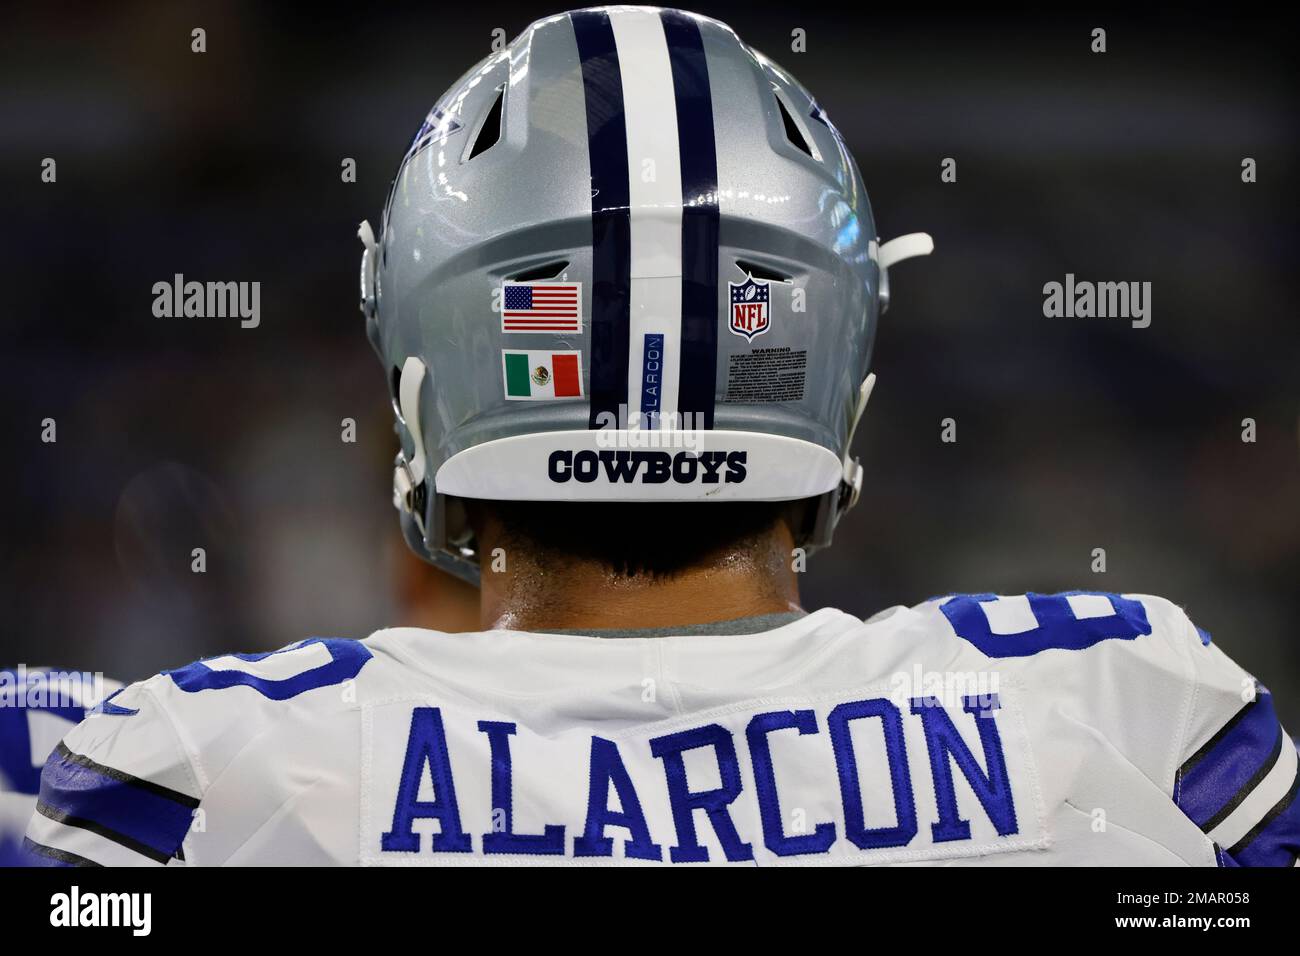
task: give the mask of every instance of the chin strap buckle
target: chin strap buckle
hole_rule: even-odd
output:
[[[869,373],[861,383],[852,421],[845,440],[843,462],[843,481],[854,490],[852,496],[852,503],[856,502],[862,481],[862,470],[858,461],[850,456],[852,442],[876,382],[876,373]]]
[[[414,484],[412,480],[410,470],[403,454],[399,453],[395,460],[393,474],[393,506],[399,510],[409,513],[413,512],[413,498]]]
[[[423,484],[415,480],[409,465],[403,453],[399,453],[395,459],[393,475],[393,505],[400,512],[410,517],[418,527],[422,535],[425,533],[423,509],[420,501]]]
[[[861,384],[852,422],[846,438],[844,455],[842,461],[842,480],[839,491],[838,511],[841,515],[853,507],[859,499],[863,481],[863,469],[858,459],[851,457],[851,447],[853,439],[877,379],[875,373],[869,373]]]
[[[846,512],[855,506],[860,497],[863,480],[863,470],[858,459],[855,458],[846,463],[842,498],[848,499],[842,504],[841,512]]]
[[[426,366],[417,357],[408,357],[404,362],[400,379],[398,400],[404,426],[410,437],[412,455],[410,459],[400,450],[394,463],[393,490],[395,507],[411,516],[422,533],[425,533],[424,510],[426,489],[427,465],[419,408],[420,388],[426,376]]]

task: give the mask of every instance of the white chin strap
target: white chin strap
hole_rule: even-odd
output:
[[[930,235],[926,233],[913,233],[897,237],[882,244],[875,248],[875,257],[880,273],[879,310],[882,314],[888,309],[890,297],[888,271],[891,266],[906,259],[928,255],[933,252],[934,244]]]
[[[933,237],[926,233],[911,233],[887,241],[874,249],[875,257],[880,273],[880,312],[888,308],[889,294],[888,269],[895,264],[906,259],[932,254],[934,247]],[[863,478],[863,470],[858,460],[851,457],[852,441],[876,381],[876,374],[870,373],[861,383],[853,419],[846,439],[843,460],[843,480],[848,489],[847,499],[842,511],[847,512],[857,501],[860,496]]]
[[[932,254],[934,247],[932,237],[926,233],[912,233],[887,241],[878,248],[877,261],[880,268],[886,270],[896,263],[907,259]]]
[[[876,381],[876,373],[870,373],[861,384],[854,417],[846,439],[843,461],[843,480],[850,489],[848,501],[844,509],[846,511],[855,505],[860,495],[863,477],[863,470],[858,460],[851,457],[851,447],[854,436]]]

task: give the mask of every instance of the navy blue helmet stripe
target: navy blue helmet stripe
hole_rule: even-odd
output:
[[[682,186],[682,299],[680,376],[678,410],[692,415],[693,427],[713,427],[717,356],[719,235],[718,186],[715,137],[709,76],[702,36],[697,21],[678,11],[661,11],[675,91]]]
[[[581,64],[584,92],[592,198],[592,245],[590,381],[590,428],[602,425],[602,413],[618,414],[619,406],[627,403],[630,310],[631,238],[629,173],[621,73],[613,29],[607,12],[594,10],[570,13]]]

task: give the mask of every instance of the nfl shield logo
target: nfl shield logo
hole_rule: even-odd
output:
[[[764,333],[770,328],[770,283],[756,280],[752,276],[748,276],[743,283],[729,282],[730,298],[730,314],[729,327],[731,332],[751,340],[757,335]]]

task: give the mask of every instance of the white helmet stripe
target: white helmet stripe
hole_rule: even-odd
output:
[[[669,52],[658,10],[641,8],[611,8],[610,17],[620,65],[627,144],[630,208],[630,305],[627,370],[629,414],[675,412],[678,406],[682,293],[682,201],[677,112]],[[650,428],[653,417],[642,424]]]

